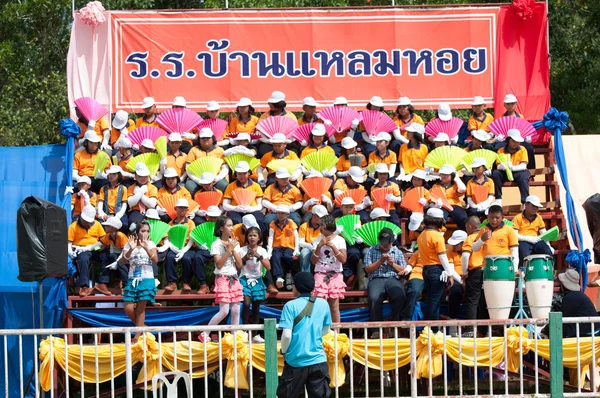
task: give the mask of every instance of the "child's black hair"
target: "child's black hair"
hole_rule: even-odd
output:
[[[327,215],[322,218],[321,222],[321,226],[324,226],[327,231],[331,232],[335,232],[337,228],[334,217],[330,215]]]
[[[488,215],[494,213],[494,214],[498,213],[502,215],[503,215],[503,210],[502,206],[498,205],[491,205],[488,211]]]
[[[221,215],[216,221],[213,235],[217,237],[221,237],[221,228],[224,227],[227,222],[231,218],[226,215]]]
[[[248,243],[248,237],[250,233],[251,232],[255,232],[257,233],[259,238],[258,245],[260,246],[262,242],[262,233],[260,228],[255,226],[252,226],[246,230],[245,235],[246,243]]]
[[[439,230],[440,229],[445,225],[445,220],[442,218],[433,217],[428,215],[424,215],[423,225],[426,227],[431,227],[435,228]]]

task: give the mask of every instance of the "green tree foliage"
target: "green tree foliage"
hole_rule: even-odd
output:
[[[58,134],[58,120],[69,115],[68,108],[65,65],[69,42],[72,13],[70,0],[4,0],[0,5],[0,145],[37,145],[61,142],[61,138]],[[550,0],[550,29],[552,62],[551,81],[552,101],[554,106],[569,113],[578,133],[596,132],[600,126],[600,114],[597,110],[600,104],[600,2],[584,0]],[[390,0],[230,0],[228,4],[230,8],[316,7],[390,6]],[[107,9],[187,9],[191,8],[222,9],[225,5],[225,0],[106,0],[102,2]],[[397,5],[486,3],[480,0],[395,0]],[[77,0],[76,7],[83,7],[87,1]]]

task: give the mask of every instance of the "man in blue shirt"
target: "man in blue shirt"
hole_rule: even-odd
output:
[[[285,304],[280,321],[279,328],[283,330],[281,341],[281,352],[284,356],[285,360],[283,372],[279,380],[277,394],[278,398],[295,398],[304,393],[305,387],[309,397],[329,397],[331,393],[328,366],[322,343],[322,336],[329,332],[329,327],[332,323],[329,306],[326,300],[319,298],[311,297],[310,293],[314,290],[315,282],[313,275],[309,272],[298,272],[294,278],[293,294],[298,298]]]

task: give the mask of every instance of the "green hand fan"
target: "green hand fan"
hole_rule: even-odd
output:
[[[537,237],[541,239],[541,240],[548,241],[556,241],[559,239],[560,233],[558,226],[553,227]]]
[[[181,250],[186,244],[186,240],[188,233],[188,225],[174,225],[169,229],[168,234],[169,241],[176,247]]]
[[[505,225],[510,226],[514,226],[514,223],[511,221],[504,218],[503,221]],[[480,225],[480,228],[485,226],[488,225],[489,221],[488,220],[484,220]]]
[[[325,152],[314,152],[304,157],[301,161],[302,163],[308,170],[313,169],[321,173],[325,170],[329,170],[337,164],[338,159],[335,155]]]
[[[486,168],[491,169],[498,158],[498,154],[493,151],[485,149],[478,149],[467,153],[463,158],[461,162],[466,170],[471,171],[471,167],[470,166],[473,162],[475,158],[484,158],[486,161]]]
[[[154,144],[157,152],[161,158],[166,158],[167,154],[167,137],[165,136],[161,136],[156,140]]]
[[[425,160],[425,166],[439,170],[444,164],[450,164],[457,169],[459,169],[461,165],[461,162],[466,153],[463,149],[455,146],[443,146],[435,149],[429,153]]]
[[[297,170],[300,164],[300,160],[277,159],[271,161],[267,164],[267,168],[272,172],[276,172],[277,169],[282,168],[287,169],[291,176]]]
[[[514,177],[509,165],[510,165],[510,156],[509,154],[499,153],[498,156],[498,161],[505,166],[506,170],[505,170],[507,177],[508,181],[514,181]]]
[[[206,247],[209,251],[214,241],[220,238],[214,236],[215,222],[206,222],[195,227],[190,234],[190,238],[199,245]]]
[[[96,159],[93,171],[92,178],[95,178],[96,174],[100,171],[100,172],[104,172],[109,161],[109,155],[107,154],[103,151],[98,151],[96,157]]]
[[[166,223],[159,220],[149,219],[148,222],[150,226],[150,240],[157,245],[159,244],[162,239],[166,236],[168,232],[171,227]]]
[[[360,222],[360,217],[357,215],[346,215],[341,217],[336,220],[336,225],[343,227],[341,234],[344,238],[348,244],[353,245],[356,243],[355,226],[357,224]]]
[[[193,162],[187,166],[186,170],[193,175],[197,177],[201,177],[202,173],[209,172],[215,176],[219,173],[223,164],[223,160],[219,158],[213,157],[205,157],[197,159]]]
[[[369,174],[374,174],[376,169],[376,164],[374,163],[372,163],[367,166],[367,170]]]
[[[357,231],[356,229],[356,234],[361,237],[364,243],[369,246],[374,246],[379,244],[378,239],[379,232],[384,228],[390,228],[394,234],[399,235],[401,234],[401,229],[396,225],[390,222],[386,221],[372,221],[360,227]]]
[[[253,157],[247,155],[241,154],[233,154],[226,157],[225,160],[229,166],[232,171],[234,170],[239,161],[245,161],[249,164],[250,170],[254,170],[256,168],[260,165],[260,161]]]
[[[153,176],[158,172],[160,164],[161,157],[156,153],[144,153],[146,154],[141,154],[134,157],[127,163],[126,167],[130,172],[135,172],[136,166],[139,162],[146,164],[150,172],[150,175]]]

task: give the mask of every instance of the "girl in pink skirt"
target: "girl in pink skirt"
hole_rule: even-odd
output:
[[[209,325],[217,325],[231,313],[231,325],[239,325],[240,313],[240,304],[243,300],[243,290],[238,277],[238,271],[242,268],[243,264],[240,254],[240,246],[238,240],[233,235],[233,224],[231,219],[226,216],[222,216],[216,221],[214,235],[221,238],[213,243],[210,251],[215,263],[215,285],[214,289],[215,297],[215,302],[220,305],[219,312],[210,320]],[[210,341],[209,332],[203,332],[198,336],[201,342],[205,342]]]
[[[340,323],[339,299],[343,299],[346,285],[343,280],[343,263],[347,261],[346,242],[342,236],[335,234],[336,228],[335,219],[329,215],[323,218],[321,224],[321,236],[313,241],[314,248],[311,259],[312,264],[315,265],[315,289],[312,291],[314,296],[323,298],[327,300],[329,304],[333,323]]]

